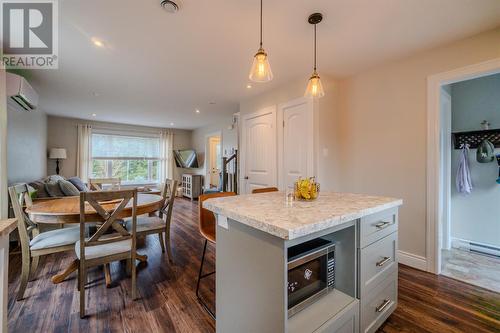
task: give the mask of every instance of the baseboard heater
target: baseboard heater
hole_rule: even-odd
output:
[[[500,247],[495,246],[487,244],[478,243],[476,242],[458,239],[454,239],[452,242],[452,247],[472,252],[474,253],[483,254],[500,258]]]

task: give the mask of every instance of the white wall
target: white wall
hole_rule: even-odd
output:
[[[6,93],[6,73],[3,68],[3,64],[0,63],[0,219],[7,218],[8,204],[7,185],[8,187],[7,172],[7,116]]]
[[[318,163],[318,179],[322,190],[329,191],[339,190],[338,173],[337,142],[338,142],[336,126],[337,120],[337,115],[336,111],[338,99],[338,91],[337,82],[332,78],[322,74],[321,78],[325,91],[325,97],[318,100],[318,104],[319,116],[317,120],[318,130],[318,146],[315,147]],[[308,77],[304,77],[293,81],[286,85],[265,93],[240,102],[240,111],[241,115],[252,113],[269,106],[275,105],[299,98],[303,96],[307,83]]]
[[[8,119],[7,123],[8,135],[7,139],[8,143],[8,181],[10,185],[17,182],[29,182],[44,178],[47,174],[47,116],[43,111],[38,109],[31,112],[19,111],[8,107]]]
[[[469,195],[462,195],[457,192],[455,184],[455,178],[458,166],[459,150],[452,149],[451,224],[451,237],[500,246],[500,186],[496,181],[499,167],[496,161],[489,163],[479,163],[476,159],[476,149],[470,149],[469,160],[472,180],[474,187],[473,192]],[[458,83],[451,85],[452,109],[452,132],[475,130],[479,130],[481,121],[488,120],[491,124],[491,128],[500,129],[500,74],[490,76]],[[500,149],[495,149],[496,154],[500,153]]]
[[[388,195],[404,199],[404,204],[400,211],[399,247],[402,251],[422,257],[426,257],[426,200],[427,76],[500,57],[500,28],[458,42],[416,54],[408,58],[382,65],[342,81],[340,85],[340,112],[337,125],[339,133],[341,190]]]
[[[67,159],[62,161],[60,174],[66,177],[76,176],[77,140],[77,124],[89,124],[95,127],[102,127],[116,129],[124,131],[138,131],[150,133],[158,133],[162,128],[118,124],[105,122],[91,121],[79,119],[53,116],[48,116],[48,136],[47,145],[48,149],[58,147],[67,149]],[[191,144],[191,131],[187,130],[170,129],[174,134],[173,149],[181,149],[190,148]],[[47,170],[49,174],[55,174],[55,160],[47,160]],[[174,166],[174,178],[180,180],[181,169]]]

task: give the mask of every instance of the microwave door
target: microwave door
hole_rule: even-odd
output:
[[[327,285],[326,277],[327,261],[327,249],[323,249],[304,257],[296,260],[289,263],[288,268],[288,308],[291,308],[319,293],[326,289]]]

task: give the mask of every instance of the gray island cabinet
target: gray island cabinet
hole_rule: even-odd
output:
[[[217,218],[216,241],[216,329],[218,333],[340,332],[344,333],[375,332],[397,306],[397,251],[398,207],[403,204],[401,199],[346,193],[321,193],[316,201],[297,201],[286,205],[284,192],[276,192],[211,199],[203,203],[204,208],[213,211]],[[319,241],[334,245],[334,258],[329,256],[334,264],[334,273],[326,280],[334,279],[334,283],[325,293],[309,299],[307,306],[297,311],[289,312],[289,257],[299,249]]]

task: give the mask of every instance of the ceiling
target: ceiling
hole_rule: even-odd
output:
[[[500,0],[264,0],[264,47],[268,53],[275,79],[270,83],[256,84],[247,90],[248,73],[253,55],[258,49],[259,0],[181,0],[179,13],[171,14],[161,8],[158,0],[59,0],[59,70],[31,70],[28,78],[40,95],[40,106],[47,114],[132,124],[191,129],[214,123],[236,112],[240,101],[298,78],[304,77],[304,88],[312,66],[312,47],[313,29],[307,22],[308,14],[318,11],[324,14],[324,20],[318,27],[318,64],[320,73],[338,77],[345,77],[384,62],[494,28],[500,24]],[[94,46],[92,37],[102,41],[103,47]]]

